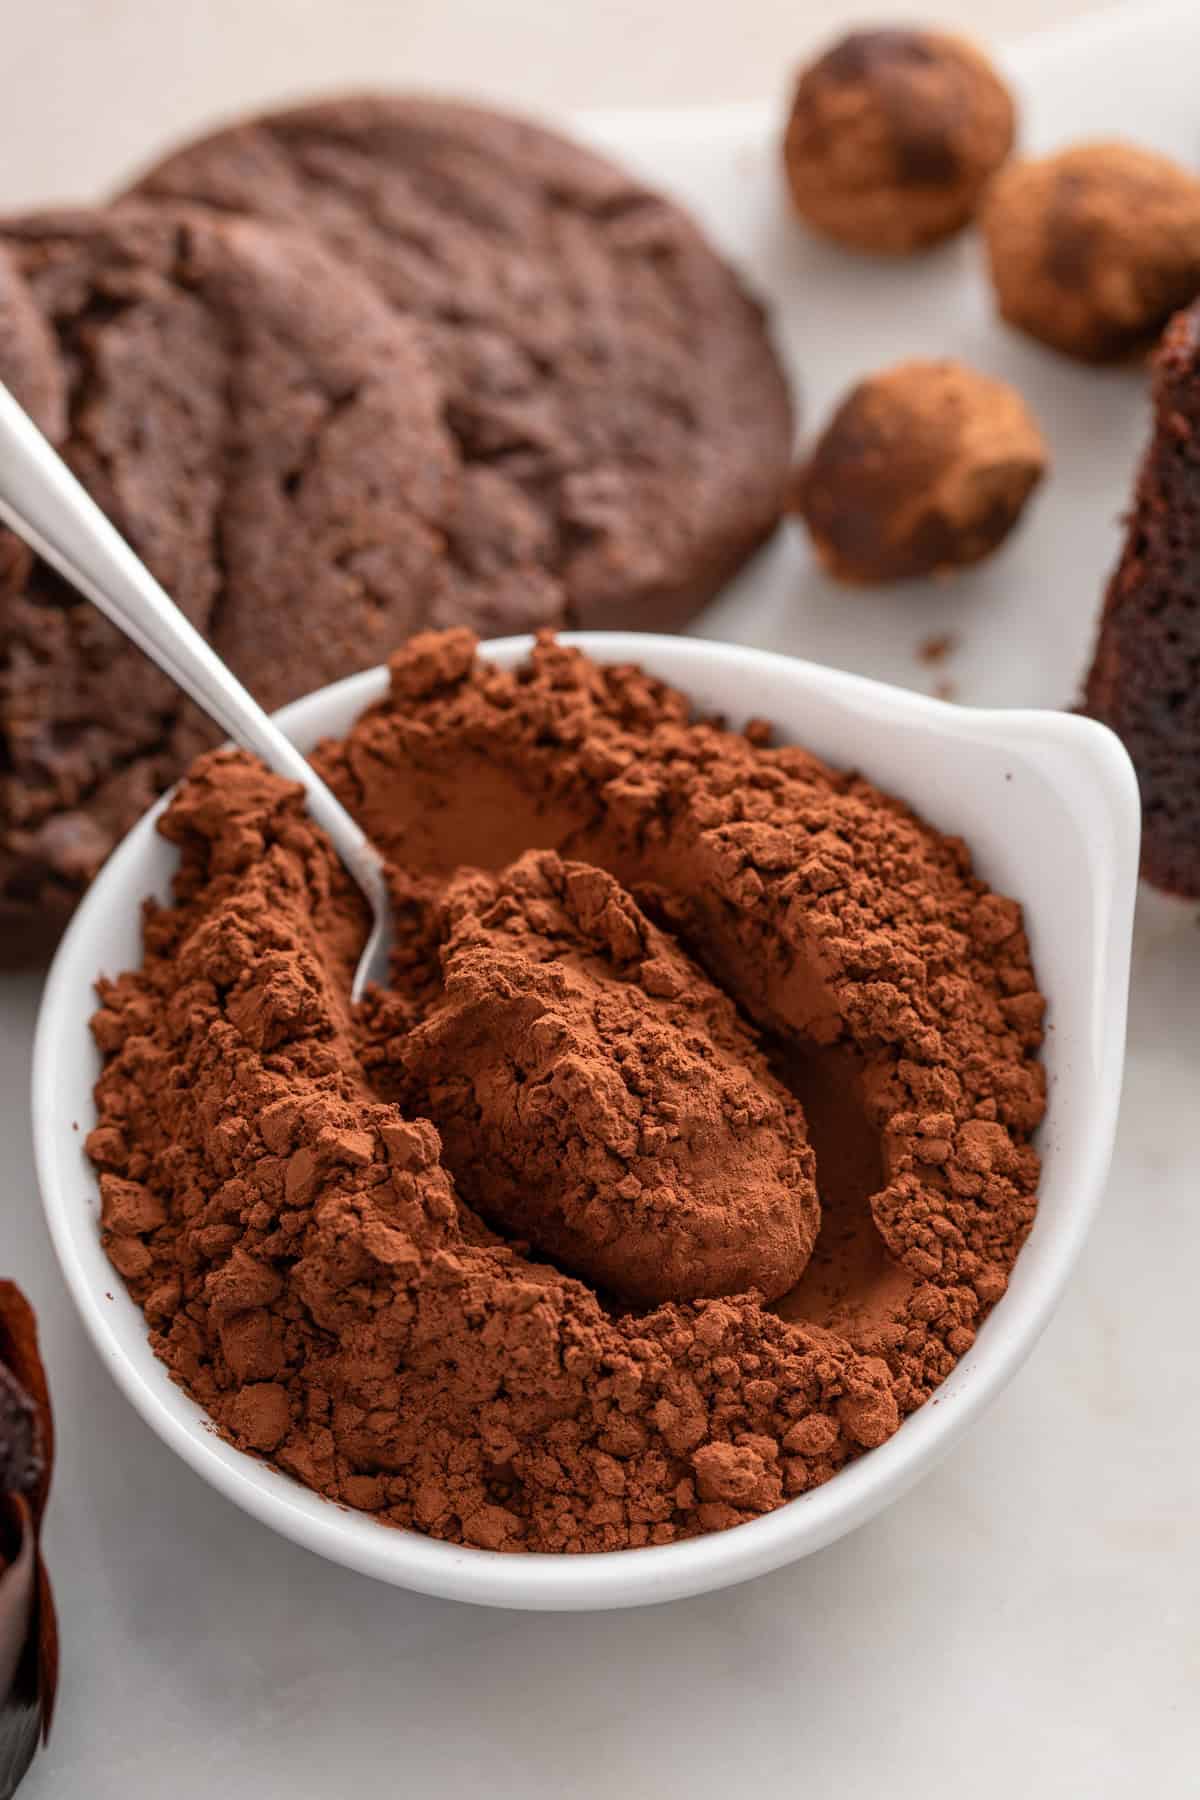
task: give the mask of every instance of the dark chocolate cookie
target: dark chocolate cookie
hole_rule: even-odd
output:
[[[47,435],[56,440],[61,435],[64,415],[63,390],[54,335],[38,309],[13,257],[0,243],[0,377]],[[19,538],[0,525],[0,600],[12,586],[25,580],[32,563],[32,554]]]
[[[378,660],[427,619],[468,612],[450,580],[445,545],[458,502],[458,454],[442,423],[442,394],[414,327],[310,238],[253,221],[159,206],[45,215],[0,224],[0,372],[36,412],[81,479],[189,616],[268,707]],[[10,965],[43,954],[113,843],[213,731],[113,626],[11,539],[0,543],[0,960]]]
[[[673,628],[703,606],[772,528],[782,508],[791,438],[789,394],[755,306],[685,213],[594,153],[526,122],[459,103],[403,97],[359,96],[296,108],[228,129],[176,152],[141,179],[138,194],[199,202],[312,229],[345,261],[365,271],[401,314],[423,321],[448,397],[446,419],[467,469],[456,559],[468,576],[508,588],[539,582],[571,622],[593,627]]]

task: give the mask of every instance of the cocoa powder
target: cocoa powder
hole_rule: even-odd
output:
[[[156,1351],[230,1439],[327,1495],[393,1524],[492,1549],[597,1550],[660,1543],[739,1523],[815,1486],[888,1436],[945,1378],[1000,1295],[1035,1213],[1038,1160],[1029,1140],[1043,1113],[1042,1012],[1018,908],[974,878],[966,850],[857,777],[830,770],[807,752],[691,717],[688,700],[633,668],[600,668],[548,637],[515,674],[480,663],[466,632],[417,638],[392,663],[391,693],[318,761],[389,858],[398,917],[393,983],[352,1012],[348,984],[366,923],[361,903],[291,788],[242,755],[221,752],[197,762],[161,822],[181,854],[173,905],[146,909],[143,968],[103,983],[94,1028],[104,1059],[89,1150],[100,1171],[105,1245],[147,1318]]]
[[[770,1301],[794,1287],[810,1256],[819,1220],[814,1164],[801,1108],[777,1083],[732,1003],[649,921],[612,877],[587,863],[565,863],[553,852],[531,852],[495,880],[474,872],[450,884],[442,916],[442,996],[398,1048],[409,1083],[402,1096],[404,1111],[437,1120],[446,1167],[490,1221],[621,1300],[644,1305],[758,1289]]]

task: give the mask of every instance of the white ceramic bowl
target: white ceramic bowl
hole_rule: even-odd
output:
[[[63,940],[45,988],[34,1053],[33,1114],[37,1166],[46,1215],[63,1272],[94,1343],[121,1388],[153,1429],[206,1479],[254,1516],[329,1559],[400,1586],[477,1603],[554,1610],[616,1607],[684,1597],[758,1575],[821,1548],[871,1517],[933,1466],[1013,1376],[1049,1319],[1081,1247],[1106,1180],[1120,1092],[1139,830],[1138,796],[1131,766],[1116,737],[1092,721],[1053,712],[968,710],[778,655],[694,639],[583,633],[573,639],[600,661],[636,661],[735,722],[759,715],[836,765],[855,767],[970,843],[981,875],[1024,904],[1039,979],[1049,998],[1047,1118],[1040,1135],[1044,1174],[1037,1220],[1006,1294],[939,1393],[891,1438],[820,1488],[745,1526],[675,1545],[599,1555],[511,1555],[461,1548],[393,1529],[330,1503],[218,1439],[200,1408],[173,1384],[148,1347],[144,1322],[99,1247],[97,1183],[81,1146],[94,1117],[92,1086],[100,1065],[87,1028],[96,976],[139,964],[139,902],[150,893],[166,898],[176,853],[154,832],[155,808],[126,837],[93,885]],[[279,721],[301,748],[344,731],[387,682],[378,669],[317,692],[284,710]],[[485,647],[493,661],[511,667],[528,652],[528,639],[509,639]]]

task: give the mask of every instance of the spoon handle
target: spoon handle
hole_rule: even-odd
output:
[[[310,813],[332,841],[340,857],[374,902],[382,881],[379,855],[335,796],[172,601],[98,507],[6,387],[0,383],[0,518],[116,625],[242,747],[254,753],[274,771],[306,788]]]

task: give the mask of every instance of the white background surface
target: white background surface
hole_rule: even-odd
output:
[[[852,21],[921,18],[1003,40],[1097,10],[1096,0],[947,0],[925,6],[906,0],[730,0],[0,0],[6,79],[0,146],[0,205],[25,205],[35,197],[75,197],[215,114],[334,84],[419,83],[460,92],[485,92],[536,108],[678,105],[761,99],[781,91],[798,56]]]
[[[201,1485],[139,1423],[98,1367],[67,1304],[35,1207],[24,1100],[33,979],[0,985],[0,1094],[5,1102],[1,1261],[39,1305],[62,1438],[48,1542],[63,1617],[64,1677],[56,1736],[23,1790],[34,1800],[474,1794],[739,1796],[761,1786],[849,1800],[1044,1797],[1173,1800],[1200,1792],[1200,1463],[1194,1219],[1200,1150],[1200,935],[1192,911],[1146,898],[1138,932],[1126,1096],[1109,1200],[1068,1300],[1022,1376],[945,1467],[874,1524],[814,1559],[739,1590],[648,1612],[571,1618],[482,1613],[377,1587],[280,1542]],[[603,126],[602,133],[692,201],[769,296],[810,424],[854,373],[905,352],[955,351],[1021,383],[1050,434],[1057,470],[1025,531],[983,571],[950,589],[847,598],[826,586],[791,532],[702,627],[922,686],[951,678],[966,702],[1061,703],[1074,693],[1145,416],[1139,375],[1077,371],[993,326],[971,243],[887,273],[814,247],[779,206],[767,113],[704,124]],[[777,96],[786,64],[849,11],[809,0],[584,4],[582,0],[451,0],[420,6],[373,0],[44,0],[4,4],[5,108],[0,120],[0,205],[99,191],[171,133],[255,99],[349,79],[430,80],[550,106]],[[1035,145],[1117,127],[1194,162],[1200,152],[1200,8],[1139,6],[1135,17],[1025,51],[1013,59]],[[964,4],[939,14],[993,33],[1085,9],[1035,0]],[[953,627],[961,648],[936,672],[915,659],[920,637]]]

